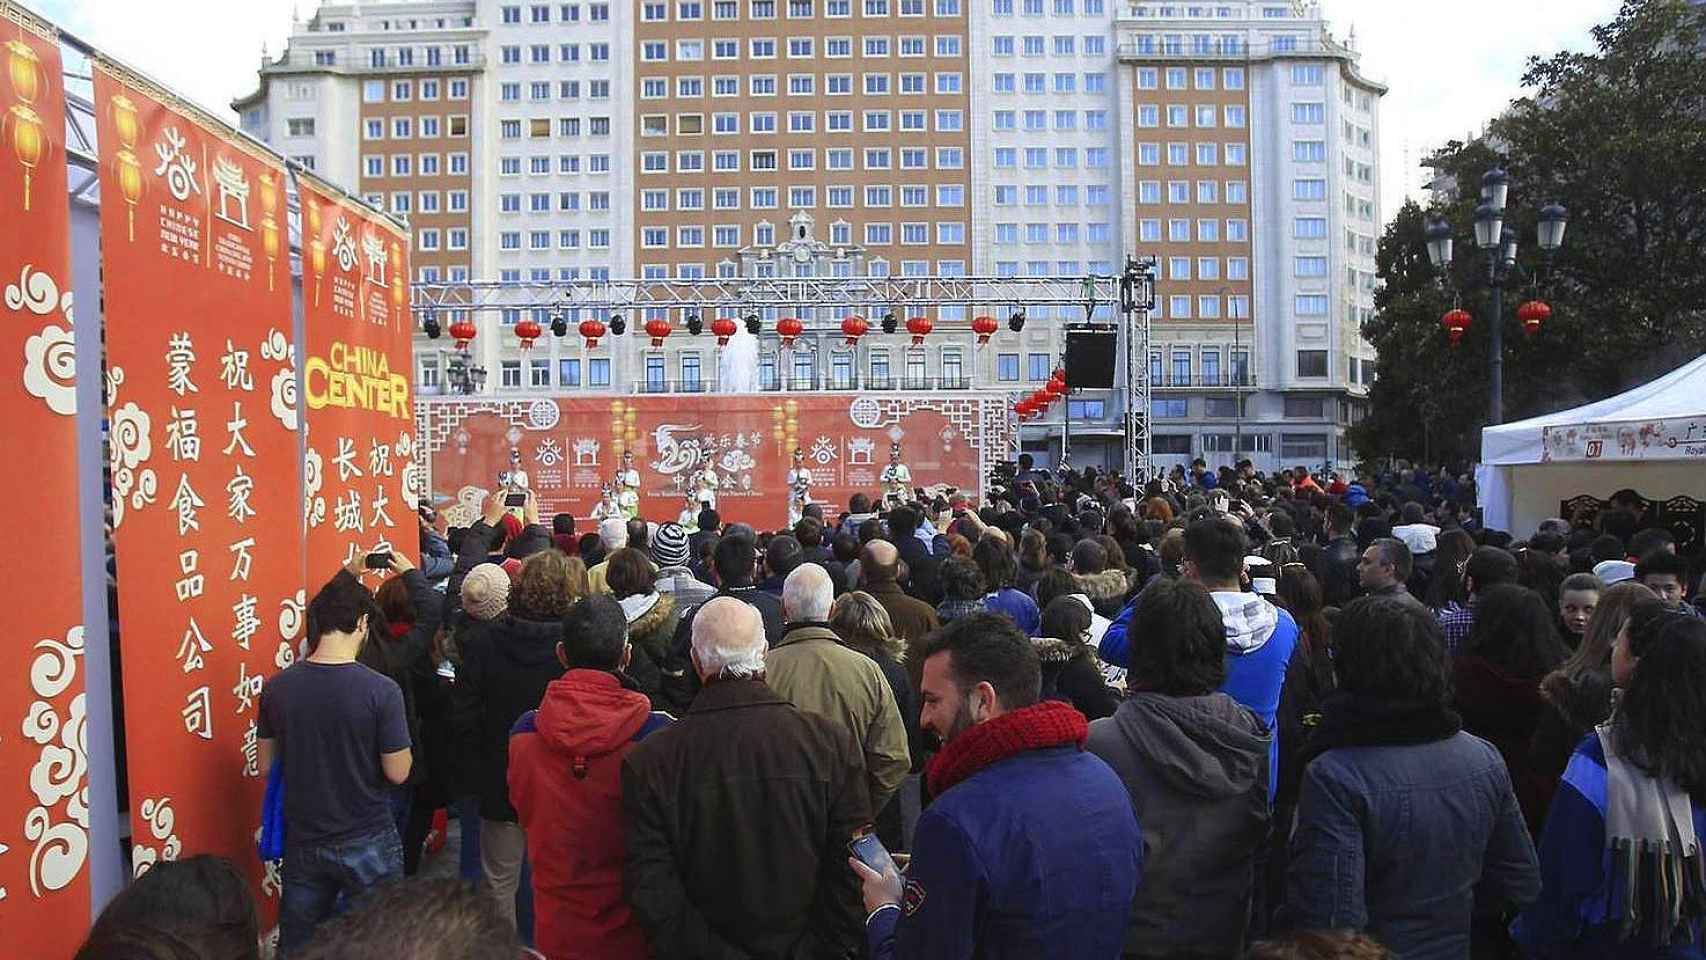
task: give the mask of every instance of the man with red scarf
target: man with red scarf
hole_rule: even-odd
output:
[[[983,613],[959,618],[932,634],[919,651],[923,661],[921,726],[945,742],[925,770],[933,801],[916,824],[911,864],[904,878],[892,870],[880,875],[857,860],[848,861],[863,881],[871,958],[1025,958],[1035,960],[1118,957],[1141,870],[1143,841],[1130,800],[1117,775],[1101,759],[1084,751],[1088,722],[1064,701],[1039,701],[1040,667],[1031,643],[1007,616]]]

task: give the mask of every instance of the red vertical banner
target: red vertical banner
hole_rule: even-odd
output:
[[[413,454],[412,357],[412,323],[408,307],[408,237],[381,215],[299,175],[298,192],[303,215],[304,411],[307,429],[306,502],[308,583],[321,584],[359,552],[404,549],[413,557],[418,551],[416,502],[424,485],[418,482]]]
[[[17,593],[6,614],[9,669],[0,674],[0,925],[10,957],[58,957],[72,954],[89,923],[90,897],[86,867],[89,822],[80,564],[75,535],[78,523],[72,286],[69,263],[64,102],[60,49],[51,29],[0,1],[0,248],[0,421],[5,424],[6,454],[15,467],[9,495],[13,516],[32,527],[59,532],[53,549],[14,551],[0,562],[0,576]]]
[[[227,856],[249,873],[269,919],[278,893],[276,866],[257,863],[255,848],[266,771],[259,769],[255,726],[263,678],[290,663],[303,618],[297,400],[282,165],[174,99],[102,60],[93,71],[99,145],[110,458],[134,869],[197,852]]]

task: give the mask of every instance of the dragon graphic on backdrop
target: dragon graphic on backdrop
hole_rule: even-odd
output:
[[[699,464],[703,456],[696,432],[702,428],[699,424],[685,425],[665,423],[658,426],[654,432],[654,447],[658,458],[651,463],[652,470],[672,477],[683,476]],[[677,439],[676,433],[696,433],[692,436]]]

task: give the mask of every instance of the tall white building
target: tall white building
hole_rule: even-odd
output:
[[[1118,9],[1121,115],[1129,132],[1122,200],[1137,226],[1136,250],[1159,256],[1160,268],[1149,368],[1155,392],[1151,424],[1158,460],[1203,458],[1213,466],[1248,456],[1261,465],[1321,464],[1351,459],[1343,432],[1360,417],[1373,371],[1372,350],[1360,337],[1360,323],[1371,315],[1379,227],[1379,101],[1386,89],[1360,74],[1356,51],[1332,39],[1316,5],[1265,0],[1224,0],[1218,3],[1125,3]]]
[[[1150,424],[1160,462],[1230,463],[1247,455],[1264,467],[1348,460],[1343,431],[1360,416],[1374,364],[1358,327],[1371,311],[1378,227],[1380,86],[1361,75],[1355,50],[1332,39],[1316,5],[1279,0],[1162,3],[1132,0],[374,0],[326,6],[295,30],[285,55],[263,65],[259,90],[235,104],[248,130],[412,221],[418,279],[536,282],[660,276],[766,275],[797,228],[830,252],[810,259],[814,273],[1015,275],[1115,274],[1130,255],[1158,259],[1158,298],[1147,370],[1155,391]],[[1022,331],[1009,330],[1003,304],[941,309],[938,332],[923,348],[873,330],[855,349],[812,329],[784,356],[767,324],[766,381],[776,389],[1037,389],[1060,362],[1066,324],[1086,319],[1084,304],[1030,310]],[[473,361],[487,371],[486,393],[623,392],[708,388],[715,357],[708,335],[686,336],[683,314],[663,348],[631,333],[586,349],[580,337],[545,338],[524,354],[510,331],[520,311],[482,316]],[[1075,464],[1120,464],[1122,392],[1077,392],[1070,403]],[[420,337],[416,351],[423,391],[446,389],[450,342]],[[1062,429],[1055,423],[1026,426],[1026,448],[1052,460]],[[968,313],[991,313],[1004,323],[988,345],[978,347],[962,325]],[[822,309],[809,323],[834,327]]]

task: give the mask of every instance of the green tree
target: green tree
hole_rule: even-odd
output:
[[[1523,243],[1520,274],[1507,285],[1504,317],[1506,418],[1513,420],[1601,398],[1651,378],[1706,351],[1706,160],[1706,10],[1677,0],[1627,0],[1613,20],[1594,29],[1595,51],[1532,59],[1523,81],[1532,92],[1491,123],[1485,139],[1443,146],[1423,164],[1457,183],[1456,199],[1430,212],[1451,222],[1457,239],[1451,287],[1475,319],[1460,348],[1449,349],[1438,319],[1452,306],[1452,294],[1438,284],[1426,263],[1423,210],[1407,203],[1382,236],[1376,265],[1384,285],[1364,334],[1378,350],[1380,376],[1371,392],[1372,412],[1353,437],[1364,455],[1476,455],[1485,422],[1489,317],[1484,255],[1473,247],[1471,224],[1482,172],[1501,161],[1514,179],[1508,211]],[[1563,249],[1548,270],[1534,246],[1537,210],[1554,199],[1570,209],[1570,224]],[[1554,307],[1551,319],[1535,337],[1524,337],[1514,318],[1515,305],[1536,295]]]

